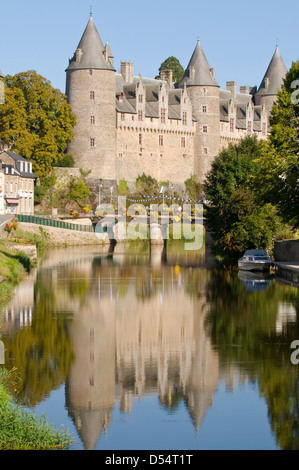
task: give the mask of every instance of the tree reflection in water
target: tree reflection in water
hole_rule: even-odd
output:
[[[222,360],[230,364],[237,363],[240,370],[244,370],[252,382],[257,382],[261,395],[266,399],[272,432],[275,432],[277,444],[284,450],[299,448],[298,366],[292,364],[290,360],[291,351],[290,346],[292,341],[299,338],[298,322],[287,322],[283,325],[278,325],[277,318],[280,306],[292,304],[298,315],[299,307],[299,292],[298,288],[271,281],[265,290],[256,292],[248,292],[238,278],[236,272],[230,271],[214,270],[207,288],[207,300],[209,304],[209,313],[206,320],[207,328]]]

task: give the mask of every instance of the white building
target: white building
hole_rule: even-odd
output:
[[[2,192],[0,190],[0,213],[5,214],[26,214],[30,215],[34,213],[34,181],[36,177],[32,170],[32,163],[16,153],[11,151],[3,151],[0,155],[0,175],[2,175],[2,186],[0,181]]]

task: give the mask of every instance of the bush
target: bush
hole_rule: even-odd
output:
[[[125,179],[120,179],[118,186],[118,193],[120,196],[124,196],[129,195],[130,191],[126,181]]]
[[[41,179],[40,185],[35,185],[34,196],[35,204],[40,204],[50,188],[51,188],[55,185],[56,181],[56,177],[53,175],[48,175],[50,176],[46,177],[42,180]]]
[[[145,175],[145,173],[143,173],[143,174],[137,177],[135,182],[135,186],[138,193],[142,195],[153,195],[158,193],[159,192],[159,188],[158,181],[154,178],[149,175]]]
[[[90,191],[85,182],[83,178],[72,178],[69,183],[68,186],[69,191],[68,196],[69,201],[74,202],[75,202],[80,206],[84,206],[90,194]]]
[[[73,168],[75,163],[74,161],[74,157],[73,156],[69,154],[65,154],[61,159],[60,158],[56,164],[57,167],[62,167]]]

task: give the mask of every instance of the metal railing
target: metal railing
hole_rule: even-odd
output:
[[[51,227],[77,231],[94,233],[94,228],[93,226],[77,224],[75,223],[70,223],[55,219],[52,219],[36,216],[17,214],[14,216],[17,217],[20,222],[36,224],[44,226],[48,226]]]

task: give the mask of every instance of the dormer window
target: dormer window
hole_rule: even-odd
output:
[[[139,94],[141,95],[138,95],[138,101],[139,103],[143,103],[143,95]]]

